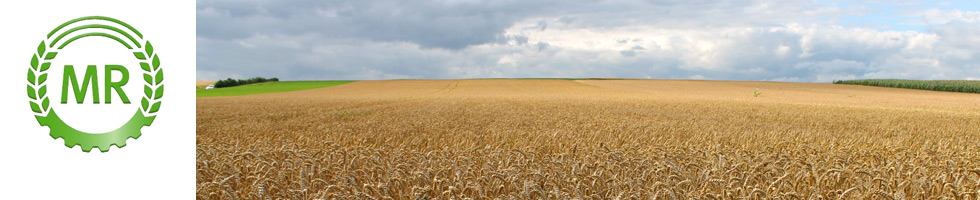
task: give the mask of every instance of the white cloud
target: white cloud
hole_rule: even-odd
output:
[[[980,22],[980,12],[972,11],[953,10],[931,9],[927,9],[912,13],[914,16],[919,17],[929,24],[946,24],[955,21],[969,22],[971,23]]]
[[[962,79],[980,77],[980,27],[980,13],[969,11],[924,10],[912,13],[925,19],[931,28],[926,31],[891,31],[837,25],[833,19],[867,10],[863,8],[840,7],[808,1],[681,1],[623,2],[559,1],[547,3],[528,3],[521,1],[492,1],[346,2],[198,2],[198,80],[228,77],[274,76],[286,79],[490,78],[503,77],[595,77],[815,81],[823,82],[842,79],[865,78]]]

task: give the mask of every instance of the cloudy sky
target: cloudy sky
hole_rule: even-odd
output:
[[[320,1],[286,0],[197,0],[197,80],[210,80],[259,76],[295,80],[451,79],[468,78],[571,78],[594,77],[680,79],[751,80],[822,82],[844,79],[884,78],[923,79],[980,79],[980,3],[973,1],[910,1],[888,0],[822,1],[808,0],[657,0],[635,1],[553,0],[534,1],[520,0],[473,1],[469,0],[395,1],[347,0]]]

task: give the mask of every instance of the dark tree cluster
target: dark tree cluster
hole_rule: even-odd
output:
[[[268,82],[277,82],[280,80],[277,78],[270,78],[254,77],[256,78],[244,79],[233,79],[229,78],[224,80],[219,80],[213,85],[217,88],[230,87],[249,84]]]

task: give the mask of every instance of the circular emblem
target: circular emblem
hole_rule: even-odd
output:
[[[87,152],[96,147],[102,152],[107,152],[113,144],[119,148],[126,146],[126,141],[130,138],[136,139],[140,137],[142,127],[151,125],[160,109],[164,90],[163,82],[164,78],[159,58],[150,42],[144,39],[142,34],[130,25],[117,19],[100,16],[89,16],[70,20],[53,29],[38,46],[31,60],[27,75],[27,93],[30,107],[40,125],[49,127],[51,138],[63,138],[66,147],[81,146],[82,151]],[[48,77],[52,62],[59,56],[58,52],[82,38],[97,37],[107,38],[122,44],[138,60],[144,82],[143,95],[135,112],[125,124],[109,132],[97,133],[83,132],[68,124],[59,117],[48,96]],[[65,66],[61,103],[66,103],[69,84],[73,84],[76,97],[81,104],[85,93],[91,82],[94,104],[99,104],[99,87],[94,65],[89,66],[81,84],[78,83],[72,65]],[[128,83],[128,69],[121,65],[105,65],[104,100],[103,104],[109,104],[112,98],[113,88],[125,104],[130,103],[120,87]],[[111,73],[117,71],[123,74],[121,81],[112,82]]]

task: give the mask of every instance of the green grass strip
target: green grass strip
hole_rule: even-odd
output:
[[[282,81],[278,82],[268,82],[244,85],[232,87],[221,88],[217,88],[209,90],[205,90],[204,87],[197,87],[196,94],[197,97],[207,97],[230,96],[245,95],[269,93],[294,91],[330,87],[350,83],[356,81]]]

